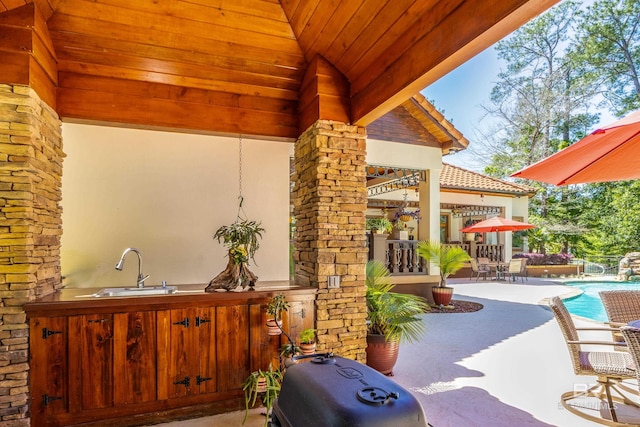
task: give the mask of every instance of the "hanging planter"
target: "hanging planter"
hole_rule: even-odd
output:
[[[410,215],[406,214],[401,214],[403,215],[400,215],[399,219],[404,222],[408,222],[412,220],[414,218]]]
[[[236,219],[232,224],[221,226],[212,237],[228,249],[228,262],[226,268],[209,282],[204,292],[230,291],[240,287],[253,289],[259,278],[248,268],[249,260],[254,260],[255,253],[259,248],[259,242],[265,229],[261,227],[261,222],[247,220],[243,209],[242,182],[242,139],[240,139],[239,152],[239,180],[240,184],[238,200],[238,210]]]
[[[282,321],[280,320],[271,319],[267,320],[266,325],[268,329],[268,335],[272,336],[281,335],[282,331]]]

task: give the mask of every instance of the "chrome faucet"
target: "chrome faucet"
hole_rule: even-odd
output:
[[[135,248],[127,248],[123,253],[120,259],[115,267],[117,271],[122,271],[124,264],[124,260],[126,255],[130,252],[135,252],[138,258],[138,269],[137,288],[144,288],[144,282],[150,275],[143,276],[142,271],[142,260],[141,253]]]

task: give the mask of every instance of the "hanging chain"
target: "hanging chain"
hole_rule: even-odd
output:
[[[243,162],[242,153],[243,149],[242,142],[242,138],[240,135],[239,140],[239,196],[241,200],[242,198],[242,166],[243,168],[242,160]]]
[[[239,139],[239,192],[238,201],[239,203],[237,217],[238,219],[242,219],[241,212],[244,214],[243,206],[242,183],[243,160],[242,156],[243,152],[242,137],[240,134]]]

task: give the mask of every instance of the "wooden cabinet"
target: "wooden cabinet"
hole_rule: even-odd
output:
[[[147,422],[154,419],[161,421],[196,410],[202,413],[215,413],[243,408],[241,385],[251,371],[268,368],[269,362],[275,357],[284,338],[268,336],[266,328],[266,305],[272,294],[255,292],[249,293],[199,295],[200,298],[175,296],[107,299],[96,301],[45,301],[28,304],[25,308],[29,316],[31,365],[30,377],[31,417],[33,426],[92,425],[140,425],[136,417],[143,416]],[[285,318],[285,329],[291,329],[292,339],[304,328],[313,326],[314,291],[287,294],[291,306]]]

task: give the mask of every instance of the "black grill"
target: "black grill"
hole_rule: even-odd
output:
[[[338,357],[320,357],[289,366],[284,377],[280,394],[273,407],[272,425],[279,427],[375,427],[379,426],[408,427],[428,427],[424,412],[419,402],[411,393],[390,379],[369,367],[349,359]]]

